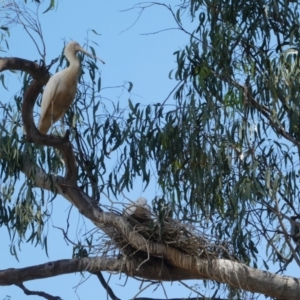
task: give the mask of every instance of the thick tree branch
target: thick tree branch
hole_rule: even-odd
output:
[[[178,276],[182,275],[178,269],[174,268],[173,272],[177,274],[177,278],[171,278],[170,274],[166,273],[166,269],[159,261],[152,263],[146,262],[138,268],[140,262],[135,259],[100,258],[86,258],[56,261],[41,265],[19,269],[9,269],[0,271],[0,285],[4,285],[19,284],[28,280],[38,279],[77,272],[82,272],[87,271],[93,273],[100,271],[107,271],[122,272],[130,276],[136,276],[149,279],[162,280],[180,280]],[[219,282],[225,282],[231,286],[258,293],[265,294],[278,299],[294,300],[298,300],[300,280],[295,278],[282,276],[251,268],[243,264],[222,259],[215,259],[211,261],[200,259],[196,259],[196,265],[198,272],[187,278],[182,277],[181,279],[200,279],[204,276],[200,275],[206,273],[209,279],[215,280]]]
[[[180,273],[180,270],[170,267],[165,267],[164,263],[162,259],[154,259],[150,262],[148,261],[141,265],[141,259],[125,258],[124,257],[118,258],[102,257],[104,258],[96,257],[84,257],[86,258],[60,260],[51,262],[44,264],[18,269],[14,269],[0,270],[0,286],[4,286],[8,285],[17,284],[27,281],[46,278],[60,275],[86,271],[94,274],[100,271],[122,272],[128,275],[156,280],[165,280],[169,281],[174,280],[183,280],[188,273]],[[172,272],[178,273],[174,276]]]
[[[64,195],[63,189],[62,189],[64,185],[64,178],[60,176],[56,175],[50,175],[44,172],[42,168],[35,164],[33,164],[26,154],[22,153],[19,153],[20,161],[20,171],[24,173],[28,178],[31,178],[34,183],[35,186],[49,191],[57,193],[61,195]],[[1,159],[1,154],[0,157]]]
[[[0,72],[7,70],[16,70],[23,71],[30,74],[33,78],[38,80],[45,84],[46,84],[50,77],[45,67],[41,66],[34,62],[25,59],[13,57],[5,58],[0,57]]]
[[[26,92],[24,98],[22,109],[22,114],[24,125],[26,132],[28,141],[39,145],[50,146],[55,148],[61,151],[66,166],[66,170],[65,179],[66,183],[73,186],[77,186],[77,167],[75,157],[71,143],[69,141],[69,132],[67,131],[66,135],[62,137],[41,134],[34,124],[33,115],[33,108],[36,100],[44,85],[42,81],[33,80]]]

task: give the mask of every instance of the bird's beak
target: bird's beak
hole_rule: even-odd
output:
[[[78,47],[77,45],[76,50],[81,52],[93,58],[96,58],[97,59],[104,64],[105,64],[105,62],[99,58],[93,55],[85,50],[79,46]]]

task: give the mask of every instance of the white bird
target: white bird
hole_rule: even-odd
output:
[[[64,54],[70,64],[68,68],[58,72],[51,77],[46,86],[44,90],[42,99],[40,115],[39,131],[44,134],[46,134],[53,123],[54,123],[64,116],[65,113],[70,106],[74,99],[76,94],[77,86],[78,75],[80,70],[80,62],[76,54],[79,51],[91,57],[95,57],[103,63],[105,63],[102,60],[89,53],[82,48],[77,42],[72,41],[65,47]]]
[[[149,205],[147,205],[147,201],[145,198],[141,197],[134,202],[129,204],[126,208],[124,212],[124,214],[126,217],[130,217],[136,219],[143,220],[147,220],[151,219],[151,209]]]

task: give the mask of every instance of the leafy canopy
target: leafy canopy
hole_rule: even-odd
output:
[[[299,247],[292,242],[289,234],[291,218],[299,215],[299,146],[300,140],[299,117],[299,65],[298,56],[299,42],[299,4],[292,1],[220,1],[182,0],[176,11],[169,6],[157,3],[162,9],[166,9],[173,15],[177,28],[190,36],[190,42],[185,48],[174,52],[178,66],[170,74],[178,83],[172,98],[145,107],[130,100],[127,110],[120,109],[119,105],[104,107],[101,97],[101,75],[94,61],[87,59],[83,64],[80,85],[74,104],[65,116],[65,123],[70,130],[79,170],[79,180],[84,191],[99,202],[101,193],[118,198],[123,192],[132,190],[136,179],[141,178],[146,188],[153,179],[160,186],[159,197],[153,197],[153,206],[157,208],[162,217],[171,211],[173,217],[195,225],[221,240],[227,240],[232,243],[237,257],[245,263],[256,266],[258,261],[258,245],[262,242],[267,246],[265,268],[270,261],[276,261],[281,271],[294,260],[299,264]],[[12,239],[23,240],[44,244],[46,240],[43,230],[49,216],[46,204],[55,198],[55,193],[50,196],[45,191],[35,188],[30,176],[24,177],[21,173],[25,158],[51,174],[63,174],[64,166],[59,153],[53,149],[30,144],[24,140],[20,112],[23,94],[31,79],[23,73],[23,88],[14,98],[14,103],[1,102],[2,120],[0,125],[1,147],[0,174],[1,178],[0,223],[8,228]],[[107,163],[113,157],[116,162],[113,169],[107,169]],[[185,22],[190,22],[195,28],[191,33],[186,28]],[[135,8],[144,10],[148,6],[141,4]],[[21,182],[21,189],[15,190],[16,182]],[[66,66],[61,58],[58,69]],[[1,31],[8,30],[3,24]],[[50,9],[55,4],[51,0]],[[133,87],[130,82],[128,92]]]

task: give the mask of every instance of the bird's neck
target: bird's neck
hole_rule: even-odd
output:
[[[77,82],[78,74],[79,76],[80,67],[80,63],[79,59],[75,56],[73,57],[67,57],[67,58],[69,62],[69,67],[65,69],[65,73],[70,75],[66,77],[68,80],[75,81]]]
[[[78,58],[75,55],[70,57],[71,56],[66,57],[69,62],[69,66],[65,69],[63,71],[65,75],[65,79],[66,85],[71,85],[75,83],[75,84],[77,83],[80,67],[80,62]]]
[[[80,66],[80,62],[77,56],[75,54],[69,57],[67,57],[67,58],[69,62],[70,63],[69,68],[75,70],[76,68],[79,72]]]

